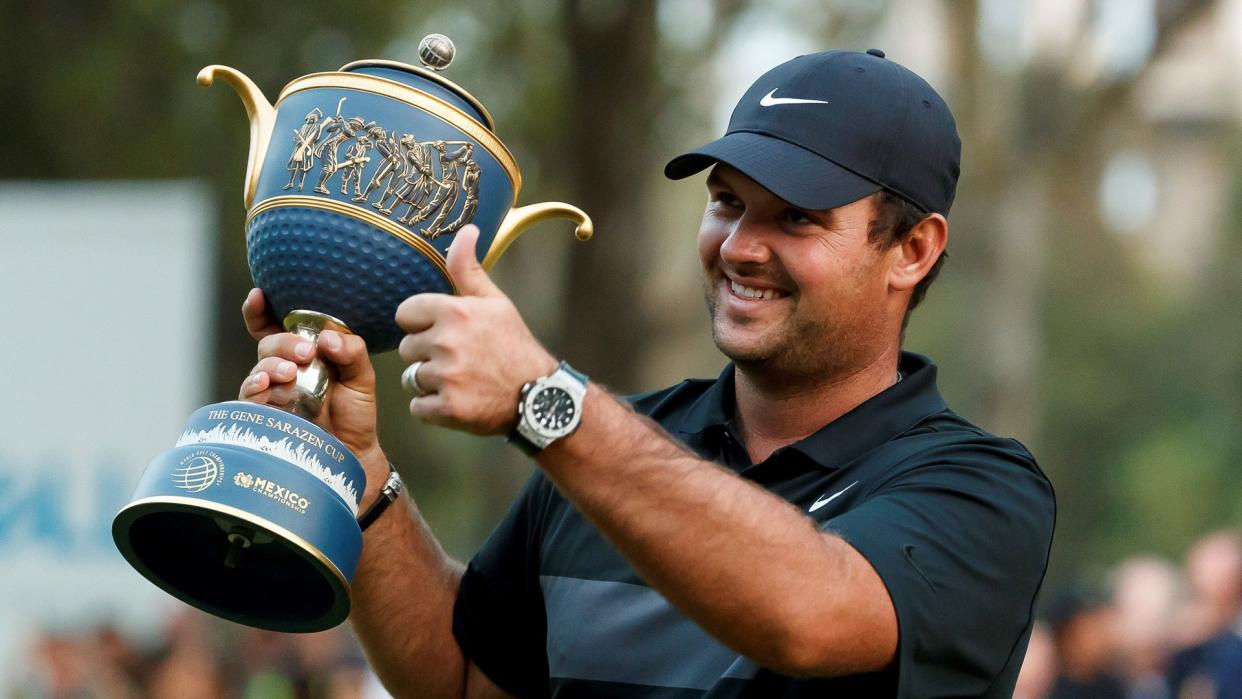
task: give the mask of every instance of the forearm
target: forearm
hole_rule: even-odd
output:
[[[352,609],[350,620],[372,666],[390,692],[399,697],[462,697],[466,675],[465,659],[452,634],[452,610],[464,566],[445,554],[411,499],[403,494],[365,533],[361,558],[352,585]],[[368,485],[363,503],[373,502],[387,475],[387,463],[381,455],[367,459]]]
[[[701,627],[733,649],[767,667],[788,672],[852,672],[877,668],[875,657],[888,657],[873,641],[874,608],[851,597],[868,582],[858,578],[875,573],[845,541],[821,533],[803,513],[780,498],[685,449],[657,427],[592,384],[584,410],[584,421],[576,434],[548,448],[537,459],[549,477],[655,589]]]
[[[886,589],[868,563],[842,539],[820,533],[805,515],[781,499],[684,450],[650,421],[639,417],[596,384],[589,385],[578,431],[543,450],[537,461],[564,496],[580,509],[649,583],[702,628],[742,654],[766,666],[792,673],[838,674],[882,668],[896,647],[896,623]],[[406,333],[399,350],[403,361],[418,363],[414,378],[422,393],[410,403],[411,414],[432,423],[482,435],[501,434],[513,428],[513,407],[518,387],[555,370],[557,362],[533,337],[510,300],[492,283],[476,259],[477,228],[465,226],[456,235],[445,262],[460,295],[418,294],[401,303],[395,319]]]
[[[450,697],[496,695],[498,691],[465,658],[452,633],[452,614],[463,566],[446,556],[410,498],[402,495],[364,533],[360,560],[352,579],[350,619],[376,673],[395,696]],[[316,422],[345,443],[362,464],[368,480],[360,503],[365,508],[374,503],[389,475],[388,460],[380,447],[376,433],[375,377],[364,340],[356,335],[325,330],[314,345],[293,333],[282,333],[261,292],[253,289],[242,309],[249,331],[259,342],[259,360],[239,391],[240,398],[266,404],[280,403],[280,392],[289,390],[296,380],[295,365],[304,365],[317,357],[335,366],[337,377]]]

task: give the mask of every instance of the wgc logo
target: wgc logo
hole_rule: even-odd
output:
[[[218,454],[210,451],[200,450],[180,461],[178,467],[173,470],[172,479],[175,486],[192,493],[201,492],[221,481],[224,474],[223,464]]]

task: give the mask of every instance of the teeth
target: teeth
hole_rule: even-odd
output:
[[[767,289],[763,290],[742,285],[730,279],[731,289],[737,295],[749,298],[762,299],[773,299],[777,297],[779,292],[772,289]]]

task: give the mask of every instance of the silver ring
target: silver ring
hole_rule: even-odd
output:
[[[420,385],[417,378],[418,369],[426,362],[421,360],[413,363],[404,370],[401,380],[402,386],[411,394],[415,397],[422,397],[428,395],[430,392]]]

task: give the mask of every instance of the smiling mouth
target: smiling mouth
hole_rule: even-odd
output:
[[[762,289],[754,287],[749,287],[729,278],[730,289],[733,295],[749,299],[759,299],[768,300],[782,298],[789,295],[785,292],[777,289],[767,288]]]

